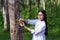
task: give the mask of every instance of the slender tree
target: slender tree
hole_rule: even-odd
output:
[[[59,0],[53,0],[53,6],[54,4],[53,8],[55,9],[55,13],[57,10],[57,1]]]
[[[31,18],[31,13],[30,15],[31,9],[31,0],[27,0],[28,12],[29,18]]]
[[[1,5],[1,0],[0,1],[0,7]]]
[[[36,0],[36,6],[37,10],[41,9],[39,8],[40,4],[40,0]]]
[[[23,28],[19,26],[17,18],[21,17],[21,8],[22,8],[21,4],[21,0],[9,0],[8,3],[9,8],[9,12],[10,24],[10,34],[11,40],[24,40],[23,37]]]
[[[29,0],[27,0],[27,7],[29,4]]]
[[[43,8],[45,11],[45,0],[42,0]]]
[[[50,14],[52,14],[52,0],[50,0]]]
[[[2,2],[3,12],[4,24],[4,29],[6,30],[8,28],[9,24],[9,19],[8,8],[8,0],[2,0]]]
[[[45,9],[45,1],[47,0],[40,0],[41,5],[42,9],[46,10]]]

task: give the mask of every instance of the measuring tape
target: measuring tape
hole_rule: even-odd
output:
[[[15,23],[13,22],[10,24],[14,25],[19,24],[21,26],[25,26],[25,23],[23,21],[19,21]]]

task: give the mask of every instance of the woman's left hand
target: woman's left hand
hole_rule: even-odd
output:
[[[19,22],[20,27],[21,26],[25,26],[24,22],[22,20],[20,21]]]

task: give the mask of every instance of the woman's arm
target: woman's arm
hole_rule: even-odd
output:
[[[19,22],[21,20],[28,24],[35,25],[37,21],[37,19],[33,20],[27,19],[19,19]]]
[[[32,29],[31,29],[24,25],[26,24],[22,21],[20,21],[19,24],[20,26],[25,28],[26,29],[31,32]]]
[[[25,26],[23,27],[33,34],[34,33],[34,29],[31,29]]]
[[[31,32],[32,29],[28,28],[29,27],[24,26],[24,28]]]
[[[33,20],[28,19],[27,24],[35,25],[37,21],[37,19]]]

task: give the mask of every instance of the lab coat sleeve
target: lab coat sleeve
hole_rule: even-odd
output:
[[[37,21],[37,19],[35,20],[29,20],[29,18],[27,24],[30,24],[35,25]]]
[[[45,24],[41,24],[43,25],[40,25],[36,28],[35,33],[36,34],[38,34],[44,31],[45,31],[46,27]]]

